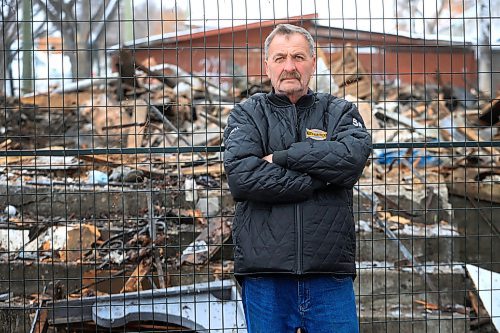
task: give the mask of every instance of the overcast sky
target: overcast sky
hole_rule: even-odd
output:
[[[231,20],[247,20],[251,21],[264,20],[317,13],[320,24],[337,26],[345,28],[382,31],[386,29],[395,29],[395,20],[389,19],[394,17],[394,0],[337,0],[333,1],[321,0],[207,0],[191,1],[191,18],[199,22],[205,21],[207,25],[217,25],[217,20],[222,19],[224,25],[237,24]]]
[[[167,8],[176,6],[188,11],[193,25],[212,27],[234,26],[255,21],[275,19],[317,13],[319,24],[346,28],[390,33],[407,34],[408,32],[397,30],[397,23],[395,9],[395,0],[161,0]],[[464,32],[468,40],[474,40],[478,37],[477,26],[478,6],[464,13],[462,19],[458,16],[453,22],[458,22],[462,21],[465,27],[459,27],[454,31]],[[500,0],[483,0],[489,3],[491,13],[489,17],[492,28],[491,36],[493,41],[500,37]],[[436,10],[436,2],[441,0],[423,0],[420,4],[425,12],[425,18],[434,19]],[[424,32],[424,19],[414,19],[416,32],[414,36]],[[439,22],[440,29],[448,27],[452,21],[444,17]],[[426,33],[425,38],[433,38],[432,34]],[[440,35],[440,39],[446,37],[446,33]],[[472,0],[461,0],[468,2]]]

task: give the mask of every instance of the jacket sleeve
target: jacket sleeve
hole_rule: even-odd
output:
[[[239,103],[232,111],[229,117],[227,126],[224,133],[225,150],[224,155],[224,165],[230,191],[235,200],[244,200],[279,203],[286,202],[302,201],[310,197],[316,189],[324,186],[324,182],[313,178],[303,172],[290,170],[276,164],[263,161],[264,153],[261,135],[253,120]]]
[[[273,157],[273,162],[286,168],[300,172],[305,172],[312,176],[330,184],[351,188],[355,185],[362,173],[368,158],[371,152],[371,138],[365,127],[361,117],[355,105],[351,103],[347,103],[337,124],[330,141],[324,141],[302,142],[294,143],[286,150],[274,152]]]

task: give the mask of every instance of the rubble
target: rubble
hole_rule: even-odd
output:
[[[369,78],[366,74],[367,72],[358,60],[355,49],[351,45],[347,45],[341,51],[332,55],[330,71],[334,78],[334,80],[339,89],[337,94],[344,96],[348,95],[352,95],[362,99],[371,96],[374,91]]]
[[[61,304],[50,294],[55,317],[48,317],[51,325],[65,323],[69,318],[59,312],[74,299],[89,305],[84,320],[100,321],[105,327],[115,327],[108,311],[120,299],[124,316],[123,302],[133,293],[143,295],[150,289],[159,294],[178,284],[186,285],[193,281],[222,279],[231,275],[233,266],[230,242],[233,205],[224,176],[221,151],[222,133],[233,104],[257,92],[271,91],[269,79],[252,78],[227,92],[206,78],[185,72],[173,65],[164,64],[151,68],[135,64],[130,54],[124,52],[120,58],[120,74],[110,82],[96,80],[94,85],[82,85],[80,91],[59,91],[3,101],[6,116],[0,118],[0,150],[7,152],[0,159],[0,223],[0,260],[53,265],[52,269],[72,263],[85,267],[78,285],[66,286]],[[357,233],[389,232],[391,241],[399,238],[454,237],[459,233],[450,223],[453,217],[449,193],[491,202],[500,202],[499,149],[487,146],[438,146],[442,142],[466,141],[472,143],[498,139],[499,104],[497,99],[486,101],[476,94],[451,88],[441,84],[424,86],[376,83],[359,62],[354,48],[349,47],[331,57],[321,57],[329,82],[338,87],[335,94],[356,103],[377,147],[357,187],[367,195],[356,195],[354,206],[358,213]],[[411,254],[401,262],[385,263],[395,270],[416,269],[421,266],[415,253],[426,255],[426,250],[416,250],[400,242],[396,250]],[[8,151],[47,150],[47,156],[8,155]],[[427,310],[440,311],[445,308],[438,301],[418,304]],[[90,153],[65,155],[65,149],[89,149]],[[192,146],[213,148],[193,151]],[[422,275],[434,274],[424,267]],[[462,311],[450,300],[455,312]],[[121,155],[109,149],[124,150]],[[116,302],[110,303],[110,295]]]
[[[37,237],[28,242],[24,243],[18,257],[24,259],[38,259],[47,258],[58,259],[64,262],[81,262],[85,255],[84,251],[86,252],[91,250],[91,246],[100,238],[100,231],[94,225],[86,224],[78,224],[76,225],[71,225],[55,226],[46,230]]]
[[[231,234],[231,223],[226,219],[220,218],[212,218],[209,225],[203,230],[193,243],[189,244],[187,248],[183,252],[180,259],[180,265],[187,263],[195,265],[198,264],[204,264],[214,256],[214,255],[229,238]]]

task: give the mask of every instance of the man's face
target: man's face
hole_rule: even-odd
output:
[[[308,90],[308,85],[315,68],[315,57],[311,56],[309,45],[305,37],[297,32],[290,35],[276,35],[273,39],[269,46],[268,54],[268,58],[265,62],[267,76],[270,78],[276,93],[285,95],[294,103],[302,96],[306,94]]]

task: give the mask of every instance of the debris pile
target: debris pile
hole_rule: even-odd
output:
[[[31,286],[4,281],[2,286],[16,291],[6,299],[11,300],[23,293],[36,303],[142,291],[230,277],[233,267],[230,241],[233,206],[223,174],[221,152],[191,152],[181,147],[221,146],[223,130],[232,106],[252,94],[271,90],[270,81],[252,77],[242,85],[226,91],[206,77],[186,72],[174,65],[164,64],[151,68],[135,64],[129,52],[122,52],[117,65],[119,76],[95,85],[82,83],[74,89],[0,101],[4,115],[0,120],[0,149],[8,153],[0,159],[0,205],[6,209],[0,217],[0,261],[11,264],[51,266],[52,274],[48,279],[65,281],[64,288],[41,292],[41,280]],[[376,148],[358,187],[359,228],[399,231],[432,224],[449,231],[452,215],[447,193],[500,203],[499,150],[490,146],[440,146],[439,142],[471,142],[494,141],[500,139],[498,98],[490,101],[479,93],[441,84],[437,76],[435,84],[420,85],[376,84],[359,62],[354,49],[348,47],[326,64],[338,89],[336,94],[356,103],[372,135],[374,144],[387,144],[388,148]],[[100,149],[129,149],[123,154],[63,154],[64,149]],[[33,149],[59,153],[28,156],[11,155],[7,152]],[[56,267],[68,267],[75,264],[76,281],[70,281],[71,272],[56,272]],[[165,153],[143,148],[174,148]],[[371,216],[373,209],[377,214],[375,220]]]

